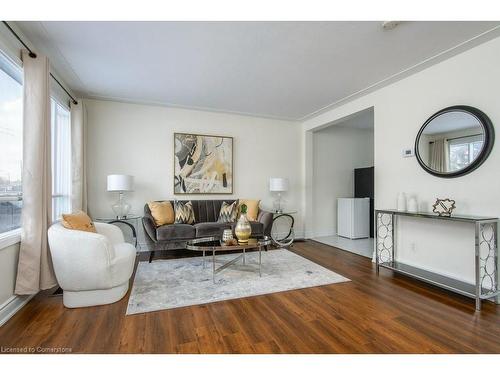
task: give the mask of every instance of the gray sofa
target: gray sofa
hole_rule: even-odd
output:
[[[147,244],[150,251],[151,251],[149,261],[151,262],[156,250],[168,250],[174,248],[184,241],[196,238],[212,236],[221,236],[224,229],[234,229],[235,223],[218,223],[219,212],[223,202],[233,203],[235,200],[223,199],[225,200],[191,200],[195,216],[195,222],[193,225],[187,224],[170,224],[157,227],[152,216],[148,205],[144,205],[144,215],[142,219]],[[252,235],[259,236],[265,235],[270,236],[273,217],[272,213],[261,210],[259,210],[257,221],[251,221]],[[173,207],[175,201],[171,201]]]

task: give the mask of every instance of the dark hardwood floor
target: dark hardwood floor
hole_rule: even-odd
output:
[[[500,353],[500,307],[492,303],[484,303],[482,312],[475,312],[473,300],[382,270],[377,278],[374,266],[369,259],[314,242],[295,243],[292,251],[351,279],[349,282],[195,306],[128,316],[124,315],[129,295],[113,305],[75,309],[64,308],[60,297],[50,297],[45,293],[40,293],[0,329],[0,345],[4,347],[70,347],[72,352],[103,353]]]

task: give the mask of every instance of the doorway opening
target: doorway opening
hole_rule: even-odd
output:
[[[372,107],[343,118],[312,133],[312,208],[311,215],[314,240],[367,257],[372,257],[374,242],[373,238],[374,180],[374,111]]]

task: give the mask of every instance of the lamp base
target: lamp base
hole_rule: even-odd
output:
[[[283,212],[282,197],[281,192],[279,192],[278,191],[277,196],[273,203],[273,208],[275,213],[280,214]]]
[[[120,191],[118,201],[114,204],[112,206],[113,211],[118,219],[124,219],[130,211],[131,207],[131,205],[124,200],[122,191],[121,193]]]

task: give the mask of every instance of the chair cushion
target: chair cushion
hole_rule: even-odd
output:
[[[223,229],[231,229],[231,223],[208,222],[206,223],[198,223],[193,226],[196,228],[196,237],[222,236]]]
[[[94,224],[89,216],[83,211],[79,211],[78,213],[72,214],[62,214],[62,224],[66,229],[70,229],[83,231],[96,233],[96,230]]]
[[[195,234],[196,232],[195,227],[189,224],[172,224],[168,225],[164,225],[156,228],[157,240],[161,241],[164,240],[189,239],[195,238]]]
[[[262,223],[254,221],[249,221],[251,228],[252,232],[251,233],[251,237],[258,236],[262,236],[264,231],[264,226]],[[231,227],[234,231],[234,227],[236,226],[236,223],[231,223]]]

